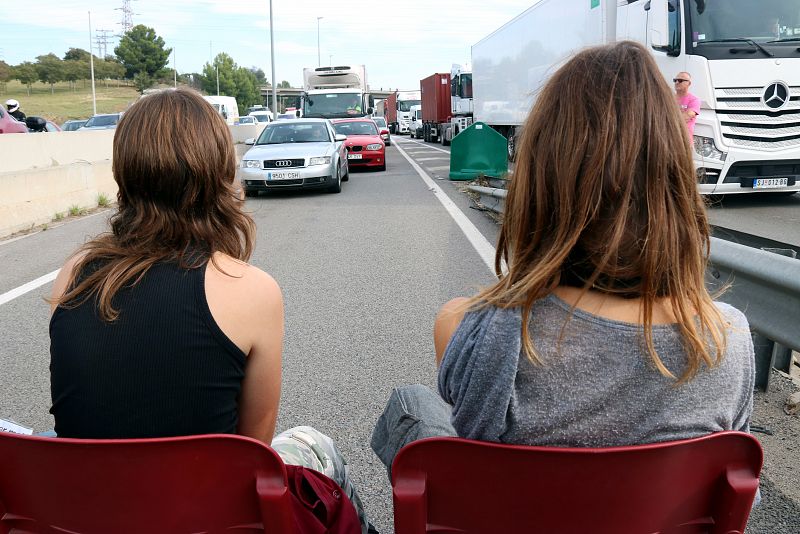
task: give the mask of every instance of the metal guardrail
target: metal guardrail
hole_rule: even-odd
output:
[[[487,209],[496,213],[501,214],[503,213],[506,195],[507,193],[506,189],[480,186],[469,186],[468,189],[469,190],[480,195],[480,204]]]
[[[785,371],[789,370],[792,350],[800,352],[800,261],[794,258],[793,249],[774,246],[764,250],[718,238],[712,236],[709,272],[709,289],[713,291],[725,285],[730,287],[718,299],[735,307],[745,313],[754,334],[757,371],[756,385],[766,391],[769,381],[769,369],[774,366]],[[476,186],[469,186],[469,190],[480,195],[481,205],[499,214],[503,212],[506,195],[505,189]],[[758,243],[758,237],[737,233],[738,239],[751,243]]]

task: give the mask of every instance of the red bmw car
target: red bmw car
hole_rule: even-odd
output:
[[[385,151],[385,145],[373,120],[369,118],[354,118],[352,119],[337,119],[332,121],[336,133],[346,135],[345,145],[348,152],[348,164],[349,168],[362,167],[368,167],[386,170]]]

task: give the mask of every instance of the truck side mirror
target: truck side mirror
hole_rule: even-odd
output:
[[[368,115],[372,115],[373,111],[374,111],[372,107],[368,107],[367,109],[367,113]]]
[[[297,118],[300,118],[301,116],[301,112],[299,109],[295,111],[295,114]]]
[[[650,36],[651,46],[655,49],[664,49],[668,48],[670,44],[669,27],[669,4],[668,0],[650,0],[645,4],[644,9],[648,12],[647,21],[648,29]]]

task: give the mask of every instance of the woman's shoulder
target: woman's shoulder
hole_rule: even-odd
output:
[[[206,275],[206,289],[212,291],[219,290],[231,298],[241,297],[243,301],[257,305],[261,303],[273,303],[281,300],[281,290],[274,278],[266,272],[248,263],[219,252],[213,255],[207,266]]]
[[[749,331],[749,323],[744,313],[738,309],[731,305],[720,301],[714,301],[714,304],[721,314],[724,320],[727,322],[727,326],[736,329],[744,328]]]

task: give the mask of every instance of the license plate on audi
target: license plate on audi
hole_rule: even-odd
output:
[[[362,159],[362,154],[348,154],[348,159]]]
[[[299,173],[295,172],[267,172],[267,181],[284,180],[295,179],[299,179],[300,177]]]
[[[777,188],[786,187],[788,184],[788,178],[762,178],[758,179],[753,179],[753,189],[760,189]]]

